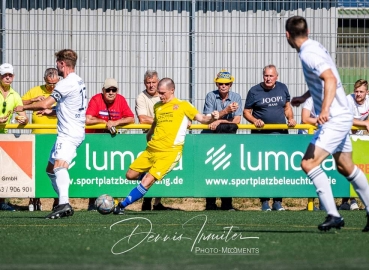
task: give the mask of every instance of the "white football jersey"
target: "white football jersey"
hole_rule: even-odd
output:
[[[347,97],[349,105],[349,107],[353,115],[354,119],[362,120],[366,120],[368,119],[369,111],[369,97],[367,94],[363,104],[358,104],[355,100],[355,95],[353,94],[348,94]],[[363,131],[365,130],[358,130],[355,134],[359,135],[363,134]]]
[[[331,69],[337,80],[336,93],[335,97],[330,107],[330,118],[340,116],[348,117],[346,116],[351,113],[349,108],[347,99],[335,64],[327,51],[319,42],[309,39],[303,43],[300,49],[299,55],[302,65],[305,78],[307,85],[314,102],[315,113],[319,115],[321,111],[322,103],[324,96],[324,81],[318,77],[326,70]],[[327,123],[329,126],[329,121]]]
[[[71,73],[65,78],[57,83],[51,95],[57,102],[56,111],[58,122],[57,126],[58,132],[58,137],[66,138],[70,141],[79,145],[85,138],[85,126],[87,102],[86,89],[84,81],[75,73]]]

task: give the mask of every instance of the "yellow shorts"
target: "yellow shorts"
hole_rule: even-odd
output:
[[[160,180],[168,173],[174,168],[179,161],[182,155],[182,151],[161,152],[145,150],[130,166],[130,170],[131,169],[138,172],[148,172],[155,177],[156,180]]]

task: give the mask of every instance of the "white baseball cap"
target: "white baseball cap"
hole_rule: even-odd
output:
[[[1,65],[0,68],[0,73],[1,75],[8,74],[14,74],[14,69],[12,65],[8,63],[5,63]]]
[[[107,78],[104,83],[103,88],[106,89],[110,88],[111,87],[118,88],[118,86],[117,81],[113,78]]]

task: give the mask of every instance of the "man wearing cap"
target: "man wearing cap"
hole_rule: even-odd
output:
[[[106,128],[104,129],[86,129],[86,133],[110,133],[114,136],[116,132],[115,127],[122,125],[130,124],[134,123],[134,115],[129,107],[127,102],[123,95],[118,94],[118,90],[119,90],[117,81],[113,78],[107,78],[104,83],[101,93],[94,95],[89,102],[86,113],[86,125],[105,124]],[[90,198],[89,201],[88,210],[95,210],[94,203],[96,198]]]
[[[238,93],[232,92],[230,90],[235,79],[227,70],[221,70],[217,75],[214,81],[218,89],[210,92],[206,95],[203,113],[207,115],[214,111],[219,111],[219,119],[209,124],[209,130],[202,131],[202,133],[237,133],[238,125],[240,123],[242,114],[242,102],[241,97]],[[235,210],[232,205],[232,198],[221,198],[221,210]],[[216,198],[206,198],[206,205],[205,210],[217,210]]]
[[[9,131],[4,128],[4,124],[9,124],[12,118],[14,108],[20,105],[23,105],[21,98],[17,92],[10,86],[13,81],[14,77],[14,70],[12,64],[5,63],[0,66],[0,76],[1,74],[0,89],[1,93],[0,98],[0,103],[1,107],[0,112],[0,125],[2,125],[0,128],[0,133],[6,133]],[[19,124],[23,124],[23,125],[28,123],[28,119],[25,112],[19,112],[16,120]],[[0,210],[15,211],[14,208],[5,203],[5,199],[0,198]]]
[[[290,95],[286,85],[277,81],[278,77],[278,73],[276,67],[273,65],[268,65],[263,68],[263,82],[252,87],[248,92],[243,113],[243,115],[247,121],[253,124],[258,128],[262,128],[266,124],[286,124],[290,127],[294,127],[296,124],[294,117],[292,108],[290,104]],[[251,134],[289,134],[288,130],[269,130],[260,129],[256,130],[251,130]],[[282,198],[274,198],[272,209],[280,211],[285,210],[282,206]],[[269,205],[269,198],[260,198],[262,205],[261,209],[264,211],[270,211],[271,209]]]

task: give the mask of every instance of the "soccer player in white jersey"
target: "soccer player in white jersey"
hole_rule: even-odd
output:
[[[335,228],[339,229],[344,226],[344,221],[338,212],[336,206],[330,185],[326,173],[321,169],[320,165],[328,155],[332,154],[337,165],[338,170],[352,185],[364,204],[367,212],[367,223],[363,230],[365,232],[369,232],[369,187],[365,174],[352,162],[352,147],[349,135],[353,122],[353,117],[335,65],[327,50],[319,43],[308,38],[308,28],[305,18],[298,16],[293,16],[288,19],[286,23],[286,38],[291,47],[297,50],[301,61],[306,82],[309,90],[301,96],[293,98],[290,103],[294,106],[298,106],[305,101],[308,97],[312,96],[314,104],[315,113],[317,114],[318,130],[314,135],[306,151],[301,163],[301,167],[313,182],[320,200],[326,208],[328,215],[325,221],[318,226],[318,229],[326,231],[331,228]]]
[[[85,136],[85,116],[87,104],[86,89],[84,81],[74,72],[77,59],[77,55],[73,50],[65,49],[55,53],[58,72],[64,79],[57,83],[52,94],[44,100],[31,104],[17,107],[14,111],[33,110],[42,110],[38,113],[45,115],[56,114],[58,121],[57,127],[58,133],[56,141],[51,151],[46,171],[51,181],[53,187],[59,198],[59,203],[46,218],[49,219],[55,219],[73,215],[74,211],[72,207],[69,203],[69,188],[70,180],[68,170],[69,166],[76,154],[76,150],[84,140]],[[57,102],[55,110],[51,109],[55,102]]]

